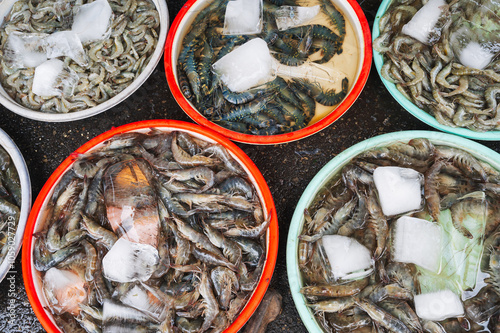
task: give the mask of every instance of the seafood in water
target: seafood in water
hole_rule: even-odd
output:
[[[462,325],[468,324],[470,331],[477,331],[476,327],[482,327],[482,332],[495,332],[499,314],[500,282],[500,234],[497,223],[499,211],[498,171],[462,149],[433,144],[430,140],[418,138],[405,142],[395,142],[382,147],[371,148],[359,154],[346,164],[318,193],[304,213],[304,225],[299,238],[298,252],[299,266],[304,281],[300,290],[324,332],[342,332],[375,327],[379,330],[395,332],[455,332]],[[401,215],[385,216],[382,212],[373,175],[376,168],[389,166],[412,168],[421,172],[424,178],[422,188],[422,209],[404,214],[435,222],[463,244],[469,243],[463,255],[471,259],[471,266],[453,267],[458,271],[471,268],[470,275],[476,277],[479,268],[486,278],[471,285],[462,284],[463,280],[453,278],[457,273],[447,268],[445,275],[435,274],[426,279],[421,267],[413,263],[397,262],[394,254],[396,250],[393,244],[395,222]],[[324,253],[323,235],[349,236],[365,246],[370,252],[375,263],[373,272],[356,279],[332,279],[332,264]],[[448,288],[459,285],[455,293],[463,293],[462,297],[465,316],[440,322],[428,321],[418,317],[412,298],[433,288]],[[335,228],[322,227],[331,224],[342,211],[343,218]],[[346,204],[353,202],[357,206],[345,211]],[[469,221],[474,218],[474,225]]]
[[[4,148],[0,146],[0,264],[6,258],[10,251],[15,251],[14,239],[11,235],[15,234],[20,215],[21,199],[21,188],[19,176],[14,164],[10,156]]]
[[[46,229],[35,234],[34,265],[40,271],[49,308],[66,333],[81,329],[94,332],[131,330],[143,332],[212,331],[221,332],[232,323],[248,299],[259,280],[266,258],[266,233],[271,221],[263,211],[260,200],[253,184],[237,161],[220,144],[206,142],[183,132],[165,132],[152,129],[147,133],[129,133],[115,136],[88,153],[75,157],[75,163],[61,179],[67,188],[61,189],[57,186],[47,205]],[[223,231],[212,226],[212,220],[227,220]],[[4,155],[0,155],[3,168],[8,168]],[[65,278],[64,284],[53,276]],[[219,182],[213,180],[217,173]]]
[[[17,103],[28,108],[42,112],[59,113],[73,112],[97,106],[118,94],[131,84],[135,78],[139,76],[149,62],[157,45],[160,23],[159,14],[152,0],[141,1],[131,0],[109,0],[113,15],[110,24],[110,36],[106,39],[82,43],[87,64],[78,63],[69,57],[60,57],[64,62],[66,67],[78,78],[73,93],[60,96],[41,97],[33,93],[32,88],[35,72],[33,67],[26,68],[10,65],[5,56],[5,46],[9,37],[13,32],[20,33],[50,34],[71,29],[73,8],[91,1],[72,1],[62,2],[58,0],[34,1],[18,0],[2,25],[0,37],[0,60],[2,69],[0,73],[1,84],[6,91]]]
[[[500,79],[500,71],[498,52],[500,48],[499,36],[500,28],[498,16],[500,6],[494,1],[447,0],[439,20],[432,32],[429,46],[403,33],[402,28],[427,1],[418,0],[412,1],[394,0],[379,22],[380,34],[374,41],[374,50],[383,55],[384,63],[380,72],[382,77],[395,85],[398,90],[418,107],[436,118],[438,122],[446,126],[467,128],[474,131],[496,131],[500,129],[499,85]],[[496,54],[488,66],[481,70],[465,66],[460,63],[460,51],[469,39],[484,43],[489,52]],[[463,37],[461,33],[465,29],[476,37]]]
[[[346,23],[343,15],[329,0],[319,1],[322,9],[321,17],[325,18],[325,23],[304,25],[283,30],[278,29],[276,12],[280,10],[282,3],[269,0],[264,0],[262,21],[263,31],[256,35],[225,35],[220,33],[224,25],[223,16],[228,0],[215,0],[199,12],[182,42],[183,47],[177,61],[177,74],[179,86],[184,95],[207,119],[231,130],[248,134],[261,135],[272,135],[290,132],[306,127],[314,116],[318,105],[333,107],[341,102],[347,94],[349,87],[349,78],[344,78],[337,89],[328,89],[312,79],[291,80],[279,75],[272,81],[242,92],[234,92],[224,85],[221,80],[209,67],[234,49],[253,38],[260,38],[266,42],[271,53],[277,62],[290,66],[298,66],[306,62],[327,63],[336,55],[342,54],[344,41],[346,34]],[[288,1],[286,5],[305,5],[298,1]]]

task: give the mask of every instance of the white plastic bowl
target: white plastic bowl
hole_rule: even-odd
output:
[[[30,109],[21,105],[9,96],[2,86],[0,86],[0,103],[13,112],[30,119],[49,122],[62,122],[78,120],[90,117],[105,111],[115,106],[123,101],[139,88],[153,72],[162,57],[169,24],[169,18],[168,9],[165,0],[152,0],[158,11],[160,19],[160,30],[156,47],[149,62],[140,75],[126,88],[117,95],[98,105],[84,110],[66,113],[47,113]],[[12,1],[4,0],[0,2],[0,18],[3,18],[10,10],[12,5]]]
[[[0,265],[0,280],[1,282],[11,269],[11,264],[13,264],[21,247],[25,228],[27,220],[31,207],[32,194],[31,189],[31,183],[27,167],[24,158],[16,145],[10,137],[0,128],[0,146],[5,149],[10,156],[19,175],[21,186],[21,199],[20,216],[18,221],[14,237],[14,247],[8,252],[4,261]],[[8,235],[8,242],[11,241],[11,235]]]

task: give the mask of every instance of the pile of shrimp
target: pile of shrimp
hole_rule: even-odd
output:
[[[399,142],[365,151],[358,155],[344,167],[316,197],[314,202],[305,212],[305,224],[299,239],[298,257],[304,285],[301,291],[308,300],[317,320],[327,333],[348,331],[371,332],[372,327],[383,332],[462,332],[462,325],[475,332],[482,330],[496,332],[500,327],[500,217],[500,172],[461,149],[432,144],[428,139],[415,138],[406,143]],[[412,298],[420,293],[417,268],[414,264],[393,261],[390,237],[394,223],[401,215],[387,217],[382,212],[373,179],[373,171],[379,166],[396,166],[413,169],[423,174],[424,201],[423,210],[408,213],[412,216],[439,222],[440,211],[450,208],[454,228],[469,240],[472,235],[462,223],[464,210],[477,209],[482,212],[487,211],[484,235],[473,237],[474,242],[484,241],[480,269],[489,276],[480,291],[464,298],[465,316],[437,322],[420,319],[416,314]],[[353,237],[370,251],[375,262],[375,268],[371,274],[361,279],[345,281],[339,280],[332,284],[327,261],[322,257],[318,240],[324,235],[332,234]],[[480,191],[485,194],[486,200],[467,200],[474,191]]]
[[[399,92],[421,109],[432,115],[441,124],[452,127],[468,128],[474,131],[492,131],[500,129],[500,104],[498,103],[500,90],[500,61],[497,56],[487,67],[482,70],[462,66],[454,52],[455,45],[450,36],[463,25],[486,25],[495,27],[490,37],[498,43],[498,35],[500,31],[499,19],[500,9],[496,2],[489,0],[480,1],[458,0],[448,1],[447,7],[437,24],[441,34],[433,37],[430,46],[426,45],[401,32],[402,28],[427,1],[419,0],[395,0],[380,20],[380,36],[374,40],[374,50],[382,54],[385,62],[380,71],[382,77],[395,85]]]
[[[13,239],[19,219],[21,203],[21,187],[18,173],[8,153],[0,145],[0,262],[2,262],[7,255],[12,245]]]
[[[227,0],[215,0],[197,15],[182,43],[183,47],[178,58],[177,71],[179,85],[184,95],[207,119],[236,132],[258,135],[272,135],[290,132],[306,127],[315,115],[317,103],[327,106],[334,106],[340,103],[347,94],[349,83],[347,78],[342,79],[340,90],[322,88],[319,83],[304,79],[285,80],[281,75],[269,83],[240,92],[234,92],[224,85],[220,79],[211,69],[213,64],[231,51],[253,38],[262,38],[267,44],[273,57],[281,63],[290,66],[299,66],[316,57],[313,61],[320,64],[329,62],[334,56],[342,53],[344,40],[346,33],[344,17],[329,0],[320,0],[321,14],[329,21],[328,25],[312,24],[294,27],[282,31],[278,30],[276,14],[282,5],[293,6],[301,5],[300,1],[290,0],[264,0],[262,33],[255,35],[222,35]],[[316,5],[311,2],[307,5]]]
[[[67,288],[79,289],[78,298],[64,300],[56,299],[57,291],[49,290],[44,276],[44,291],[56,320],[64,332],[130,331],[131,327],[138,332],[222,332],[232,323],[246,303],[260,278],[266,257],[266,234],[271,218],[265,218],[257,192],[243,169],[220,144],[203,141],[184,132],[169,132],[153,129],[148,133],[127,133],[115,136],[98,149],[77,157],[71,169],[67,171],[55,187],[47,207],[48,214],[43,231],[35,234],[34,261],[36,269],[46,277],[52,268],[73,273],[78,282]],[[159,260],[149,280],[123,283],[109,280],[103,272],[103,258],[122,237],[129,237],[133,228],[138,235],[144,227],[147,235],[156,232],[157,238],[144,240],[157,248]],[[110,213],[114,210],[134,208],[137,217],[144,210],[151,212],[148,222],[134,222],[132,229],[124,222],[118,227]],[[123,301],[137,290],[143,290],[148,296],[148,308],[154,308],[156,316],[144,312],[144,302],[131,305]],[[106,313],[106,307],[119,310],[111,315]],[[119,201],[123,206],[117,207]]]
[[[111,33],[108,39],[84,43],[83,46],[89,66],[82,67],[69,57],[62,58],[66,66],[76,73],[79,79],[72,95],[42,97],[34,94],[32,90],[35,68],[21,68],[9,67],[0,51],[0,61],[2,69],[0,73],[0,82],[8,94],[18,103],[32,110],[54,113],[64,113],[78,111],[97,106],[118,94],[131,84],[141,73],[149,62],[157,44],[160,21],[159,14],[152,0],[109,0],[113,15],[110,25]],[[20,0],[13,4],[13,8],[5,19],[0,30],[0,49],[3,49],[11,32],[48,34],[71,29],[73,9],[92,1],[80,0],[65,1],[55,0],[36,1]]]

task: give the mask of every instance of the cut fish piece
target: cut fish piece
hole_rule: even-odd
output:
[[[442,248],[441,231],[440,227],[435,223],[420,219],[407,216],[403,216],[396,221],[393,244],[393,260],[398,262],[411,263],[415,264],[436,273],[439,273]]]
[[[458,295],[447,289],[441,291],[423,294],[415,296],[414,300],[416,312],[419,317],[426,320],[439,321],[464,315],[464,309],[462,304]]]
[[[135,243],[121,237],[104,257],[102,261],[103,272],[105,277],[112,281],[124,283],[138,281],[147,281],[152,275],[159,260],[158,250],[150,245]]]
[[[386,167],[379,167],[375,169],[373,176],[382,210],[385,215],[390,216],[405,213],[414,210],[420,209],[422,205],[422,191],[423,175],[413,169],[388,166]]]

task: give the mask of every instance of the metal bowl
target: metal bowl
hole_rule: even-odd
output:
[[[138,89],[147,79],[150,76],[162,57],[169,24],[169,18],[168,9],[165,0],[152,0],[158,11],[160,19],[160,30],[158,38],[158,42],[149,62],[138,77],[135,78],[133,82],[117,95],[98,105],[84,110],[66,113],[47,113],[30,109],[18,103],[8,95],[4,89],[0,84],[0,104],[13,112],[30,119],[49,122],[62,122],[78,120],[90,117],[108,110],[123,101]],[[11,10],[6,0],[6,6],[0,6],[0,18]]]
[[[5,259],[0,265],[0,280],[1,282],[11,269],[12,271],[12,266],[20,250],[22,243],[26,224],[31,207],[32,201],[31,183],[29,173],[24,159],[20,151],[12,139],[0,128],[0,146],[5,149],[10,156],[18,173],[21,185],[21,201],[20,214],[16,229],[14,229],[12,235],[10,228],[8,230],[7,243],[13,247],[9,250]]]

